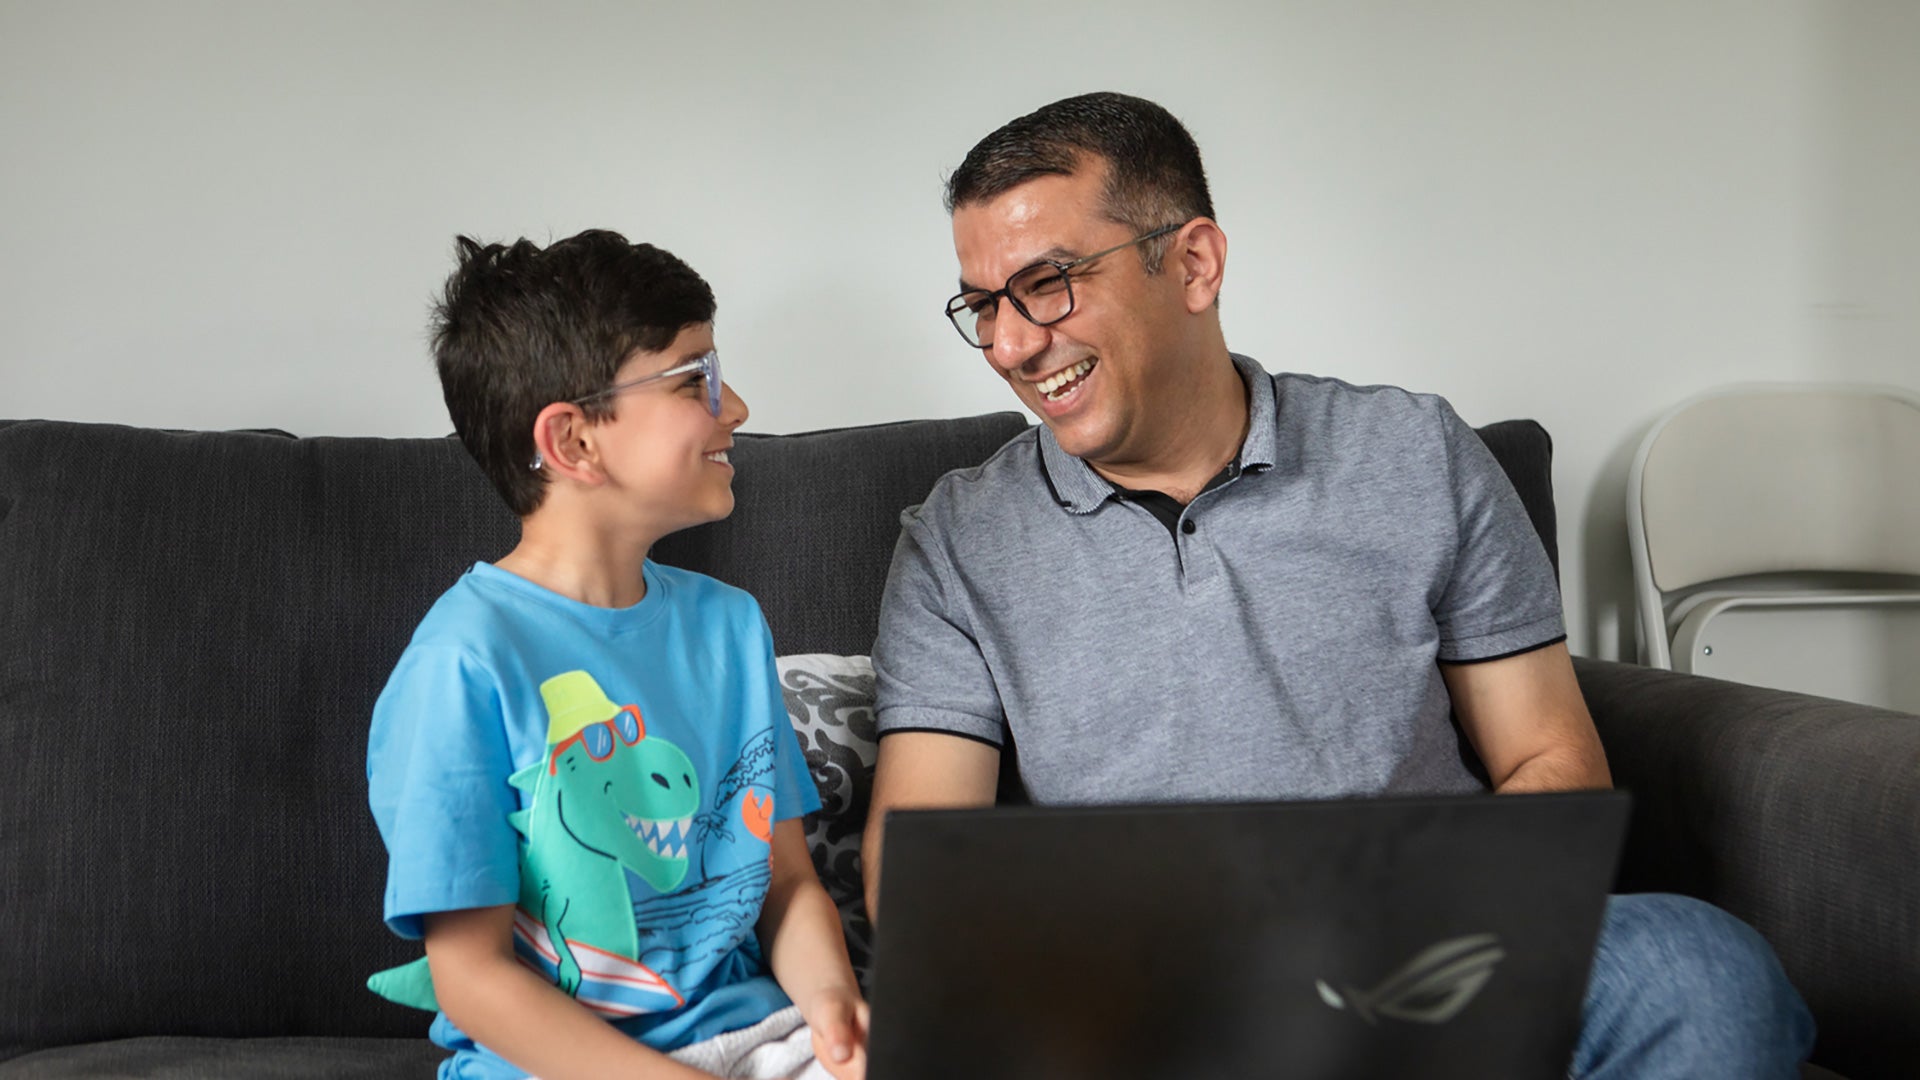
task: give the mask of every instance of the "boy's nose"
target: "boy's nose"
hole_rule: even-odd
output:
[[[749,409],[745,402],[733,389],[730,384],[723,381],[722,386],[721,412],[719,418],[720,422],[731,430],[740,426],[749,417]]]

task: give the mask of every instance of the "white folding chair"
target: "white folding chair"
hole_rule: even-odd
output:
[[[1717,390],[1682,403],[1659,420],[1640,445],[1629,479],[1628,517],[1643,663],[1690,673],[1710,647],[1702,644],[1714,619],[1729,612],[1920,604],[1920,395],[1900,389],[1856,386],[1761,384]]]

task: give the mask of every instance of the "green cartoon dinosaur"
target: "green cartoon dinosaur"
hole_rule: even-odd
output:
[[[529,807],[508,817],[522,836],[519,898],[514,927],[515,947],[522,961],[551,977],[560,988],[605,1016],[620,1017],[673,1008],[685,1002],[666,980],[638,961],[638,936],[627,870],[663,895],[678,887],[686,877],[688,833],[700,804],[698,779],[689,758],[670,741],[648,736],[637,706],[618,707],[586,671],[569,671],[540,685],[549,720],[546,756],[508,779],[515,788],[532,793]],[[369,989],[401,1004],[438,1009],[424,958],[369,978]]]

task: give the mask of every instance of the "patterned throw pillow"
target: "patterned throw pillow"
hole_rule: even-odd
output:
[[[807,838],[819,877],[839,910],[856,974],[864,987],[871,959],[871,927],[865,911],[859,851],[870,799],[877,738],[873,706],[875,681],[869,657],[810,654],[775,658],[785,702],[821,801],[821,810],[806,821]]]

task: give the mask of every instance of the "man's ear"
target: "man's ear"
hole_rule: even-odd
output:
[[[1211,218],[1199,217],[1190,222],[1176,235],[1168,253],[1170,259],[1177,260],[1177,269],[1182,274],[1186,305],[1190,313],[1197,314],[1214,306],[1223,283],[1228,242],[1222,229]]]
[[[542,469],[556,477],[564,477],[595,487],[606,479],[598,459],[598,449],[593,430],[581,406],[564,402],[554,402],[542,409],[536,418],[533,434]]]

